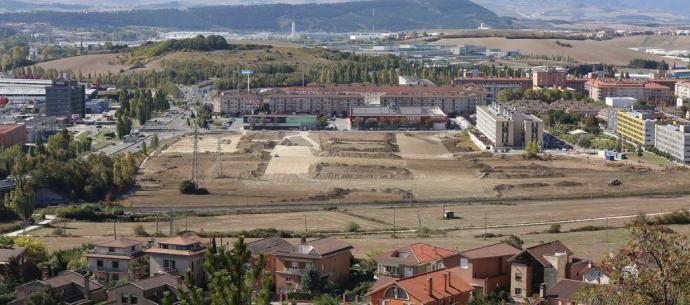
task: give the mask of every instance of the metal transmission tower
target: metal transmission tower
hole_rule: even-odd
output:
[[[217,161],[216,168],[217,172],[215,177],[220,178],[223,176],[222,171],[222,135],[220,134],[218,135],[217,152]]]
[[[192,178],[191,178],[193,185],[197,188],[199,187],[199,180],[198,182],[199,174],[199,158],[198,137],[198,129],[195,125],[194,135],[193,152],[192,176]]]

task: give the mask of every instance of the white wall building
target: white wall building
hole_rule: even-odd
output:
[[[606,105],[611,107],[618,108],[628,108],[634,105],[637,105],[638,101],[638,100],[632,97],[606,97],[605,100]]]
[[[677,126],[671,125],[656,125],[655,140],[655,144],[656,148],[671,155],[674,160],[685,163],[690,162],[690,126],[686,125]]]
[[[483,134],[494,144],[494,149],[517,148],[524,148],[526,144],[532,141],[536,141],[541,147],[543,144],[543,121],[535,116],[512,110],[499,104],[492,106],[477,106],[476,110],[477,122],[477,128]]]

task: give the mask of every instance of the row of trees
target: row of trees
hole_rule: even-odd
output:
[[[590,102],[594,101],[584,93],[568,90],[563,91],[556,89],[545,88],[543,89],[530,89],[532,88],[524,90],[518,89],[506,89],[499,91],[496,97],[498,101],[505,102],[519,100],[539,100],[548,103],[552,103],[561,100],[585,100]]]

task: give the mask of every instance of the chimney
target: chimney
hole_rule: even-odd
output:
[[[135,266],[133,269],[133,280],[136,281],[140,281],[141,279],[141,267],[139,266]]]
[[[445,272],[444,274],[443,272],[444,284],[444,289],[446,293],[448,293],[449,287],[449,278],[450,274],[449,272]]]
[[[300,243],[302,244],[306,244],[307,242],[306,236],[302,236],[300,239]]]
[[[90,286],[90,272],[88,271],[87,270],[83,276],[84,278],[84,290],[85,288],[84,294],[87,300],[89,300],[91,299]]]
[[[546,284],[544,283],[543,282],[540,286],[540,296],[541,298],[545,298],[546,296]]]
[[[50,278],[50,267],[49,265],[46,265],[42,266],[42,279],[45,280],[46,280]]]
[[[433,297],[433,280],[431,276],[427,278],[428,288],[428,295],[431,297]]]

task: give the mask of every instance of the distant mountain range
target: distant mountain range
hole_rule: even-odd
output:
[[[300,31],[331,31],[335,32],[376,30],[391,31],[414,29],[475,28],[481,23],[500,28],[513,26],[509,18],[501,18],[491,11],[468,0],[377,0],[333,3],[232,5],[191,7],[183,9],[174,6],[183,4],[179,2],[169,2],[157,5],[166,5],[174,7],[158,9],[155,4],[147,4],[137,0],[129,0],[129,5],[148,5],[150,9],[140,9],[96,12],[36,11],[30,11],[0,14],[0,22],[44,22],[63,27],[99,27],[144,26],[192,30],[225,29],[244,31],[280,31],[289,29],[291,21],[295,20]]]

